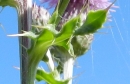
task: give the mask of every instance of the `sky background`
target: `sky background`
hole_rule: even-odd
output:
[[[128,0],[117,0],[115,4],[121,8],[117,9],[115,13],[111,13],[112,15],[112,22],[106,22],[106,23],[102,29],[95,34],[93,42],[91,46],[91,49],[84,55],[78,58],[74,67],[74,80],[73,84],[130,84],[130,34],[130,7],[130,1]],[[20,79],[19,70],[18,70],[12,67],[15,66],[19,67],[19,55],[18,38],[16,37],[9,37],[5,35],[10,34],[16,34],[18,30],[17,23],[17,14],[15,9],[10,7],[6,7],[0,14],[0,24],[4,25],[5,32],[1,27],[0,30],[0,84],[20,84]],[[43,83],[36,83],[39,84],[45,84]]]

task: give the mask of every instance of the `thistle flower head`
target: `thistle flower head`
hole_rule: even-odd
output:
[[[32,23],[33,25],[37,25],[41,26],[42,25],[46,25],[50,17],[50,14],[49,13],[45,8],[38,6],[34,3],[32,9]]]
[[[64,15],[62,16],[67,19],[77,16],[77,14],[79,14],[80,13],[82,8],[83,8],[84,5],[88,5],[88,8],[87,6],[85,11],[84,9],[84,13],[83,11],[82,15],[84,19],[88,11],[89,10],[93,10],[104,9],[108,7],[109,6],[111,6],[109,5],[113,3],[108,0],[70,0],[70,3],[69,3]],[[46,3],[44,2],[48,2],[51,8],[52,7],[56,6],[56,5],[58,2],[58,0],[41,0],[41,2]],[[115,10],[110,9],[109,11],[110,11],[114,12]],[[118,6],[114,6],[114,5],[111,7],[116,7]]]
[[[112,3],[107,0],[90,0],[89,3],[91,8],[94,9],[103,9],[108,7],[108,6]]]

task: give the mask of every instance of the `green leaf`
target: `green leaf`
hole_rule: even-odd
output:
[[[70,1],[71,0],[58,0],[59,2],[58,3],[58,7],[57,5],[58,9],[57,7],[58,11],[58,16],[55,23],[56,23],[56,27],[58,25],[61,19],[61,15],[62,17],[63,15],[64,14],[67,7]]]
[[[44,29],[41,33],[36,39],[35,43],[34,44],[28,51],[29,55],[32,56],[31,58],[33,59],[33,57],[36,58],[40,60],[44,57],[43,56],[45,51],[43,50],[47,50],[49,46],[51,46],[52,45],[54,40],[54,36],[52,32],[47,29]],[[40,58],[41,58],[41,59],[40,59]]]
[[[56,41],[56,44],[60,42],[70,38],[73,34],[74,30],[77,28],[77,24],[80,18],[78,17],[80,16],[76,17],[75,17],[66,22],[63,26],[60,32],[58,33],[60,34],[57,34],[56,39],[55,43]]]
[[[55,79],[54,74],[53,72],[49,73],[47,72],[42,69],[38,69],[37,71],[36,78],[38,81],[42,81],[43,80],[50,84],[67,84],[69,80],[59,80]]]
[[[87,18],[85,22],[80,28],[75,31],[74,35],[82,35],[94,33],[99,29],[101,28],[106,19],[107,15],[107,10],[105,9],[106,10],[102,10],[92,11],[88,12],[88,14]]]
[[[60,51],[56,51],[54,50],[57,54],[58,56],[59,52],[61,54],[61,58],[65,56],[62,55],[65,54],[60,52],[64,52],[72,56],[74,56],[73,46],[71,44],[71,38],[72,40],[74,30],[76,29],[78,24],[77,24],[80,18],[78,15],[77,17],[75,17],[66,22],[63,26],[60,32],[56,35],[54,43],[54,45],[58,46],[55,48],[59,48],[64,47],[61,49],[57,49]],[[59,46],[61,47],[58,47]]]
[[[74,56],[73,46],[71,44],[71,38],[72,40],[74,30],[77,28],[78,22],[80,19],[80,17],[78,16],[76,17],[75,17],[66,22],[63,26],[61,30],[56,36],[55,43],[53,44],[60,46],[61,46],[65,49],[63,50],[66,50],[67,53],[68,51],[68,54],[71,54],[69,55]],[[62,51],[62,53],[63,52],[65,51]]]
[[[46,43],[50,45],[54,39],[54,35],[50,30],[46,29],[44,29],[41,33],[37,39],[37,44],[38,44],[42,43],[40,44],[45,45]]]
[[[28,51],[28,61],[29,59],[28,65],[29,71],[28,69],[29,79],[30,79],[29,82],[31,80],[31,84],[33,83],[35,78],[36,72],[36,71],[38,64],[43,58],[44,57],[47,50],[53,43],[54,38],[53,34],[50,30],[46,29],[44,29],[37,38],[36,37],[34,44],[33,42],[34,45],[29,49],[28,49],[27,53]]]
[[[52,15],[49,21],[49,24],[55,24],[58,17],[58,8]]]
[[[6,6],[17,7],[18,5],[17,1],[13,0],[0,0],[0,6],[5,7]]]

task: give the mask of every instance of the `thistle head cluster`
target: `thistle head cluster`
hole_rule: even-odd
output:
[[[63,25],[71,19],[77,17],[79,14],[80,20],[81,21],[78,21],[79,26],[82,26],[85,22],[87,18],[89,12],[92,11],[103,10],[104,8],[104,10],[112,4],[110,1],[106,0],[70,0],[63,14],[62,15],[58,14],[59,15],[57,16],[61,18],[58,24],[55,29],[59,31],[62,30]],[[72,39],[71,43],[73,47],[74,53],[75,55],[79,56],[83,54],[89,49],[89,45],[91,44],[94,32],[92,33],[91,31],[91,33],[83,35],[84,36],[76,36],[73,38]],[[36,5],[37,4],[33,4],[32,15],[32,19],[33,25],[37,25],[42,26],[48,24],[48,22],[51,16],[48,11],[44,8]],[[57,7],[60,2],[60,0],[59,1],[58,3],[58,0],[41,0],[42,3],[44,3],[48,2],[51,9],[51,7]],[[110,11],[115,11],[111,9],[112,10],[108,10],[108,14],[107,16],[108,18],[106,19],[111,20],[109,17]],[[113,8],[114,6],[114,8],[117,6],[112,5]],[[59,8],[63,6],[59,5]],[[81,50],[76,50],[78,48]],[[76,53],[79,52],[78,54]]]
[[[61,75],[66,67],[64,67],[64,63],[66,63],[67,59],[63,59],[68,57],[72,59],[76,58],[82,55],[87,51],[89,50],[89,47],[92,42],[94,33],[99,29],[103,27],[102,26],[106,20],[109,12],[113,10],[109,10],[111,6],[112,7],[116,7],[112,3],[107,0],[41,0],[42,3],[48,2],[50,7],[55,7],[55,10],[51,16],[48,10],[47,10],[43,7],[37,6],[34,2],[32,9],[32,26],[33,24],[32,30],[35,30],[33,31],[27,31],[23,33],[25,34],[17,34],[17,36],[25,36],[31,38],[31,46],[28,50],[27,48],[28,58],[29,64],[28,64],[32,75],[33,72],[33,79],[35,79],[35,75],[37,80],[42,81],[40,80],[45,80],[47,83],[52,84],[67,84],[70,79],[70,78],[63,80],[62,79]],[[48,74],[43,70],[38,70],[37,75],[36,73],[37,67],[39,62],[42,61],[49,63],[49,62],[51,58],[52,63],[50,65],[53,63],[54,67],[54,68],[52,72]],[[50,55],[52,56],[47,56],[47,50],[50,50]],[[58,73],[58,75],[59,80],[55,79]],[[53,60],[52,60],[53,57],[55,59]],[[54,60],[58,59],[59,57],[59,60]],[[59,67],[60,65],[60,69],[59,71]],[[54,64],[57,63],[57,65]],[[42,29],[37,29],[40,28]],[[56,74],[51,74],[54,73]],[[43,75],[43,79],[42,78]]]

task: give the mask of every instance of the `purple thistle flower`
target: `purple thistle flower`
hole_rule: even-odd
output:
[[[83,22],[86,18],[86,15],[88,11],[89,10],[93,10],[104,9],[108,7],[109,6],[111,6],[109,5],[113,3],[108,0],[70,0],[70,3],[69,3],[67,8],[63,16],[62,17],[66,19],[69,19],[76,16],[80,13],[82,8],[84,5],[88,5],[88,6],[84,11],[81,16],[83,16],[81,18]],[[56,5],[58,2],[58,0],[41,0],[41,2],[46,3],[44,2],[48,2],[51,8],[52,7],[56,6]],[[114,12],[116,11],[112,9],[109,9],[109,12]],[[118,7],[113,5],[112,8],[116,8]],[[110,13],[108,15],[108,20],[110,20],[110,16],[109,18],[110,14],[109,16]],[[64,22],[63,19],[62,22]]]
[[[70,4],[73,5],[74,3],[76,7],[78,5],[83,6],[86,1],[87,1],[91,9],[95,9],[95,10],[99,9],[103,9],[108,7],[111,3],[109,0],[70,0]],[[58,0],[39,0],[43,3],[48,2],[51,7],[57,6],[56,5],[58,2]],[[117,6],[112,6],[115,7]]]
[[[32,9],[32,24],[35,25],[46,25],[50,17],[50,14],[49,13],[45,8],[38,6],[34,3]]]

